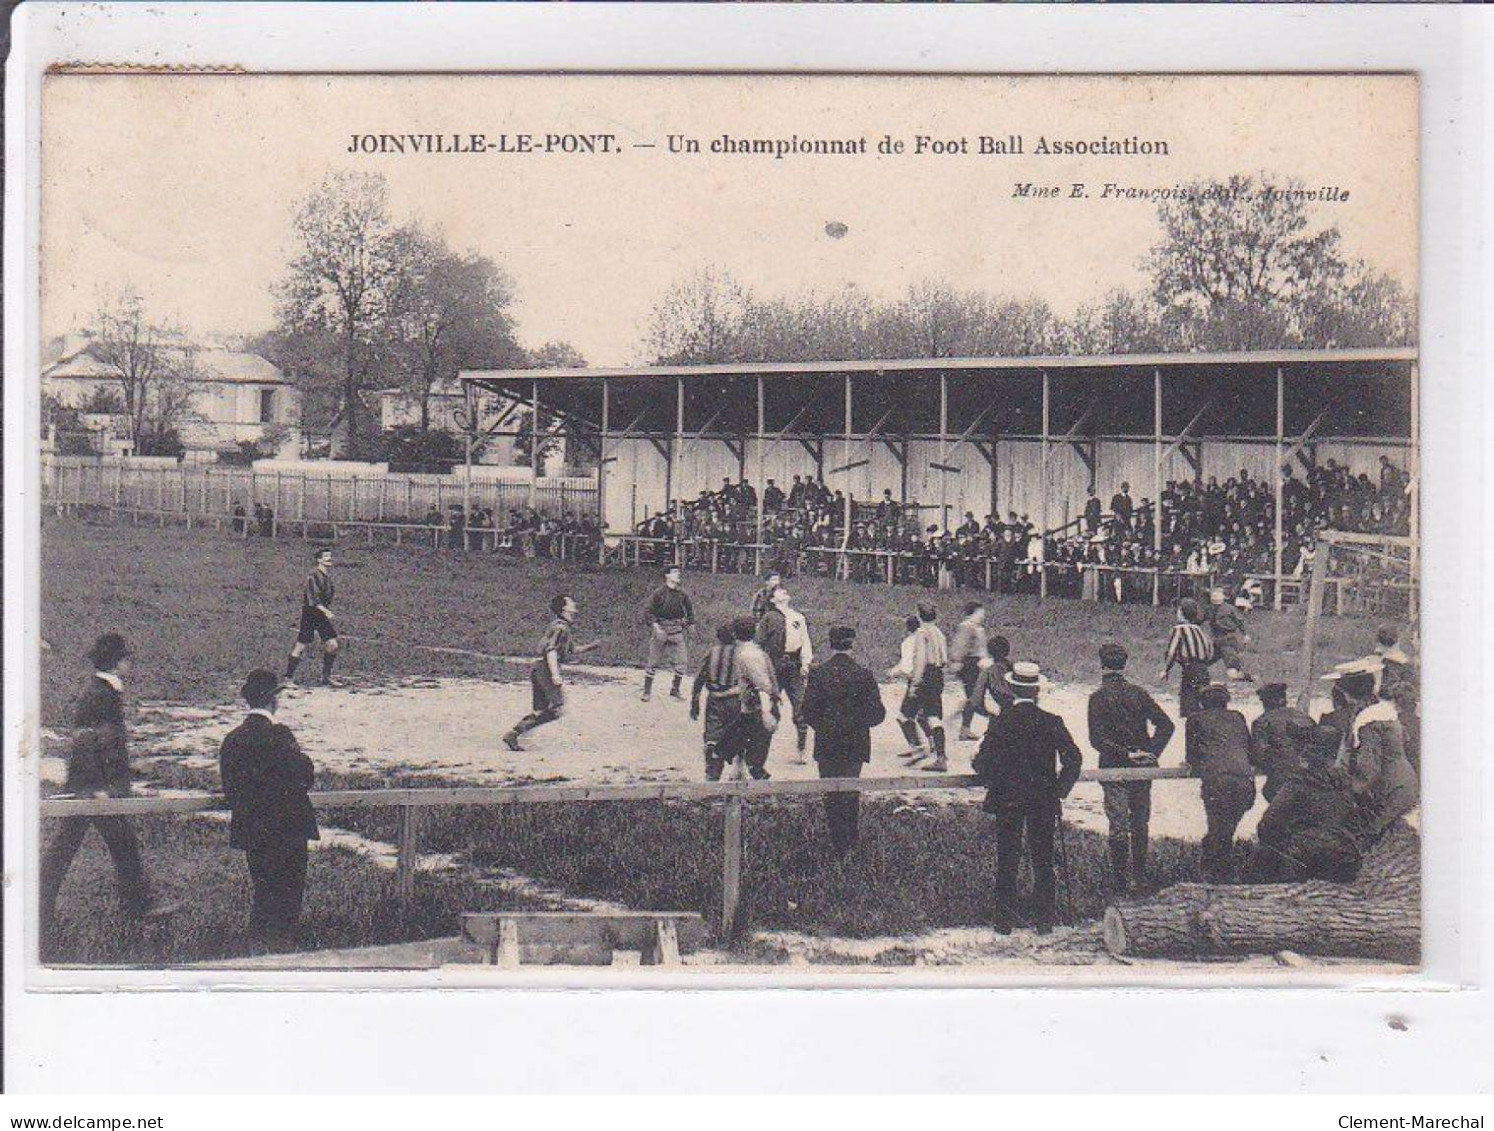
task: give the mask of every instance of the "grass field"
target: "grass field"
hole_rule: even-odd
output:
[[[206,706],[231,703],[245,671],[259,664],[279,665],[291,640],[311,548],[297,541],[241,540],[216,532],[107,526],[49,519],[42,541],[43,722],[59,727],[87,669],[81,655],[99,631],[125,632],[137,651],[131,691],[140,698]],[[573,897],[606,900],[633,907],[699,910],[714,924],[720,905],[721,812],[718,805],[681,804],[588,804],[432,811],[422,823],[422,852],[452,854],[458,868],[419,876],[417,909],[403,918],[392,902],[392,877],[356,854],[331,848],[314,854],[306,917],[323,946],[359,945],[454,934],[456,911],[490,908],[517,897],[483,879],[507,868]],[[546,624],[545,602],[556,591],[571,591],[581,603],[578,639],[600,639],[599,663],[638,664],[644,604],[659,578],[648,571],[607,571],[412,548],[339,548],[337,608],[350,643],[340,672],[357,684],[379,685],[413,677],[521,678],[522,668],[417,647],[431,645],[503,655],[529,653]],[[860,938],[989,923],[995,863],[989,823],[971,804],[928,804],[879,797],[864,803],[863,842],[844,865],[829,862],[821,808],[813,803],[753,804],[747,813],[743,913],[747,927]],[[226,849],[226,828],[208,821],[142,821],[147,864],[165,889],[193,895],[163,958],[182,961],[240,955],[248,892],[242,857]],[[1015,655],[1037,659],[1054,680],[1090,683],[1099,678],[1095,648],[1107,638],[1126,642],[1146,680],[1156,672],[1172,616],[1170,610],[1024,598],[992,599],[992,625],[1011,639]],[[950,625],[966,595],[800,579],[791,586],[821,649],[829,626],[843,621],[859,628],[858,654],[876,668],[894,660],[903,617],[918,599],[933,599]],[[134,946],[115,926],[107,858],[91,837],[60,903],[63,961],[126,961]],[[1076,919],[1092,919],[1103,908],[1104,844],[1096,832],[1068,829],[1069,890]],[[1251,619],[1261,676],[1295,677],[1301,615],[1259,613]],[[712,626],[741,611],[754,588],[751,577],[687,576],[699,621]],[[1164,883],[1196,877],[1197,845],[1159,837],[1154,846],[1154,879]],[[1363,652],[1372,625],[1328,617],[1322,642],[1323,664]],[[323,822],[385,844],[395,838],[392,809],[326,813]],[[159,785],[216,789],[215,770],[163,761],[152,769]],[[390,777],[322,769],[317,788],[378,788]],[[406,777],[402,784],[448,784],[445,779]],[[762,957],[749,936],[738,955]]]

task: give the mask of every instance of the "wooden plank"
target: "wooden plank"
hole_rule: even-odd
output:
[[[724,939],[731,939],[737,927],[741,886],[743,804],[740,797],[730,797],[727,803],[724,817],[722,921],[721,932]]]
[[[686,782],[630,785],[490,787],[464,787],[314,792],[309,796],[317,809],[360,808],[474,806],[614,801],[708,800],[721,797],[746,799],[797,796],[816,796],[834,792],[916,792],[976,788],[982,783],[973,775],[951,775],[939,778],[913,777],[771,781]],[[167,814],[220,810],[227,807],[222,795],[204,794],[192,796],[77,799],[54,796],[41,800],[40,811],[43,817]],[[1187,766],[1084,769],[1079,780],[1096,782],[1183,780],[1193,776]]]

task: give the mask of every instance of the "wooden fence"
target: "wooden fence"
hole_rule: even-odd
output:
[[[166,519],[220,523],[233,520],[235,506],[241,506],[252,521],[257,504],[270,509],[276,527],[304,530],[310,525],[345,525],[418,526],[427,530],[426,517],[433,509],[445,517],[453,506],[490,509],[501,527],[510,510],[533,507],[549,517],[595,515],[598,500],[595,479],[496,480],[474,476],[469,486],[461,476],[407,473],[342,474],[256,470],[186,463],[171,467],[133,467],[123,463],[53,460],[43,466],[42,484],[44,504],[61,509],[93,507]]]
[[[425,809],[461,806],[483,807],[580,802],[697,801],[725,799],[722,893],[722,934],[729,939],[737,928],[743,859],[743,810],[746,801],[788,797],[813,797],[833,793],[925,792],[978,788],[982,782],[973,775],[949,775],[936,778],[920,777],[815,779],[800,781],[736,781],[625,785],[420,788],[313,792],[310,798],[317,809],[368,808],[396,808],[400,810],[397,844],[396,887],[399,900],[407,905],[413,898],[419,839],[419,815]],[[227,806],[221,795],[201,794],[177,796],[73,799],[53,796],[40,801],[40,814],[46,818],[183,814],[222,810]],[[1104,782],[1181,780],[1194,777],[1187,766],[1086,769],[1079,780]]]

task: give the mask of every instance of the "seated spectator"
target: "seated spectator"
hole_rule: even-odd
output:
[[[1310,734],[1304,762],[1283,781],[1258,825],[1256,846],[1245,875],[1247,882],[1291,882],[1315,879],[1347,884],[1356,878],[1362,859],[1356,836],[1358,815],[1347,775],[1336,763],[1341,735],[1333,726],[1316,726]]]

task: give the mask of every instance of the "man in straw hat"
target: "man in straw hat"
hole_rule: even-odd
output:
[[[1226,686],[1214,682],[1203,689],[1199,697],[1199,709],[1188,718],[1185,728],[1185,758],[1201,782],[1201,794],[1208,826],[1201,845],[1203,874],[1209,882],[1228,883],[1233,877],[1233,847],[1236,828],[1255,802],[1254,769],[1250,761],[1250,730],[1242,713],[1229,708],[1230,694]]]
[[[250,708],[246,719],[225,737],[220,748],[220,773],[225,797],[231,812],[230,847],[245,851],[253,890],[248,928],[252,941],[271,950],[292,950],[301,943],[300,919],[308,864],[308,842],[320,839],[314,810],[308,795],[314,780],[314,767],[288,727],[274,719],[280,693],[287,685],[272,671],[261,667],[250,672],[239,692]]]
[[[1395,702],[1376,696],[1376,661],[1368,659],[1339,667],[1337,685],[1345,703],[1341,718],[1348,720],[1338,764],[1347,774],[1360,812],[1366,842],[1374,840],[1399,818],[1419,805],[1419,781],[1406,753],[1405,737]]]
[[[74,710],[74,735],[66,750],[65,791],[84,797],[125,797],[131,793],[128,729],[124,712],[123,681],[129,674],[132,652],[122,636],[111,632],[99,636],[87,655],[94,671]],[[180,905],[152,900],[136,836],[126,817],[117,815],[63,818],[40,863],[40,919],[45,947],[50,945],[58,897],[63,881],[91,825],[99,832],[113,860],[125,916],[138,921],[164,918]]]
[[[1101,769],[1156,766],[1173,735],[1176,726],[1147,691],[1124,678],[1128,652],[1116,643],[1106,643],[1098,650],[1102,673],[1101,686],[1089,697],[1087,717],[1090,744],[1098,752]],[[1124,891],[1133,880],[1138,887],[1145,883],[1151,804],[1151,781],[1102,782],[1114,891]]]
[[[1017,913],[1016,880],[1025,836],[1033,874],[1031,922],[1041,934],[1050,931],[1057,920],[1054,850],[1062,802],[1080,776],[1082,756],[1061,717],[1036,706],[1043,680],[1037,664],[1024,661],[1016,663],[1007,678],[1013,697],[1012,705],[994,719],[985,733],[972,768],[988,791],[982,808],[997,819],[997,906],[995,928],[1005,934],[1024,918]]]
[[[830,630],[831,658],[810,672],[803,699],[803,719],[815,732],[813,755],[821,778],[860,777],[862,766],[870,761],[870,730],[885,720],[886,712],[875,676],[850,655],[856,636],[854,628],[838,625]],[[856,843],[859,808],[859,793],[826,794],[825,808],[832,848],[837,858],[843,858]]]

